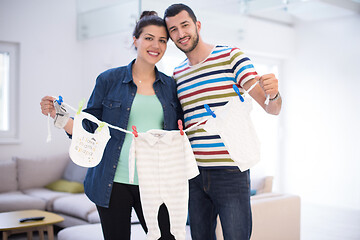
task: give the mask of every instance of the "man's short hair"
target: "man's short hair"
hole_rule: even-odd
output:
[[[164,20],[168,17],[173,17],[180,13],[183,10],[187,12],[195,24],[197,21],[197,19],[194,13],[191,8],[184,4],[178,3],[180,4],[174,4],[168,7],[165,11],[164,16]]]

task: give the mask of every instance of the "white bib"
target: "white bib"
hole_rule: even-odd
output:
[[[104,150],[108,141],[110,138],[110,132],[108,127],[106,123],[100,121],[92,115],[84,112],[79,113],[81,114],[76,114],[74,119],[72,139],[71,145],[69,150],[69,154],[72,161],[76,164],[83,167],[94,167],[99,164],[102,158]],[[94,133],[90,133],[84,129],[82,123],[85,118],[97,124],[102,127]]]

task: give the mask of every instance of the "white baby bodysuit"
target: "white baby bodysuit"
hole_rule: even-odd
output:
[[[157,219],[159,207],[162,203],[166,204],[170,218],[171,232],[177,240],[185,240],[185,228],[188,210],[188,180],[198,175],[199,173],[195,158],[189,141],[186,135],[181,135],[179,131],[151,130],[144,133],[138,133],[138,137],[134,137],[130,150],[129,161],[129,181],[133,181],[135,165],[135,156],[138,175],[141,200],[145,219],[148,229],[147,240],[158,240],[161,236]]]
[[[245,97],[243,102],[240,101],[239,97],[233,97],[227,104],[220,108],[215,112],[216,118],[211,117],[205,124],[203,128],[209,133],[219,135],[224,143],[232,159],[237,162],[241,171],[247,170],[260,161],[260,141],[259,141],[250,116],[250,113],[252,109],[251,97]]]
[[[81,112],[80,114],[76,114],[74,120],[72,138],[71,145],[69,150],[69,154],[72,161],[78,165],[84,167],[93,167],[99,164],[102,158],[104,150],[108,141],[110,138],[110,132],[108,127],[105,123],[100,121],[92,115],[85,112]],[[94,133],[90,133],[84,129],[82,123],[85,118],[97,124],[103,126],[99,130]]]

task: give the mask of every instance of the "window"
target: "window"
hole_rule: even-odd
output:
[[[8,113],[8,86],[9,82],[8,78],[9,68],[9,53],[5,52],[1,52],[0,55],[0,117],[1,115],[0,122],[0,130],[3,131],[7,131],[9,130]]]
[[[280,187],[279,180],[281,177],[281,163],[279,151],[280,145],[280,117],[268,114],[264,110],[260,105],[253,101],[253,109],[251,114],[257,134],[261,143],[261,161],[254,167],[252,171],[253,175],[266,176],[274,176],[277,180],[274,184],[274,188],[278,191]],[[276,59],[258,58],[252,57],[253,63],[255,68],[259,75],[262,75],[270,73],[274,73],[277,78],[280,79],[281,65],[281,61]],[[279,80],[279,85],[281,84],[281,80]]]
[[[17,97],[18,81],[18,63],[19,59],[18,55],[19,51],[19,47],[17,43],[0,42],[0,143],[10,143],[18,141],[18,130],[17,103],[18,95]]]

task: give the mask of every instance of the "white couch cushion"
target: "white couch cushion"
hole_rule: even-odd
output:
[[[10,161],[0,161],[0,193],[4,192],[15,191],[17,190],[17,182],[16,161],[12,160]]]
[[[70,227],[63,229],[59,232],[58,231],[57,239],[60,240],[100,240],[104,239],[103,237],[101,225],[100,223],[96,224],[90,224]],[[146,234],[140,224],[132,224],[131,227],[131,233],[130,240],[137,240],[146,239]],[[189,226],[186,226],[186,235],[185,240],[191,240],[190,231],[190,230]]]
[[[37,209],[41,210],[45,210],[46,202],[38,198],[33,197],[26,195],[21,192],[17,191],[14,192],[0,193],[0,212],[5,212],[19,210]]]
[[[46,201],[46,210],[51,211],[53,210],[53,202],[57,199],[61,197],[68,196],[71,194],[66,192],[61,192],[53,191],[48,189],[42,188],[32,188],[34,189],[29,189],[23,190],[23,193],[27,194],[27,195],[42,199],[42,200]]]
[[[28,158],[16,157],[18,174],[19,188],[21,190],[32,188],[37,188],[42,187],[52,182],[61,178],[64,172],[66,166],[69,160],[68,154],[61,154],[63,155],[54,156],[46,158]]]
[[[62,213],[71,216],[77,217],[81,219],[83,219],[87,221],[88,217],[89,214],[96,210],[96,207],[94,203],[90,201],[84,193],[80,194],[74,194],[56,199],[53,203],[53,211],[58,213]]]
[[[262,199],[269,199],[281,196],[284,194],[280,193],[275,193],[271,192],[269,193],[257,194],[253,196],[251,196],[251,200],[253,201],[254,199],[254,201]],[[254,203],[252,202],[251,202],[252,204]]]
[[[88,215],[87,221],[90,223],[100,223],[100,219],[99,214],[97,210],[96,210],[92,212]]]
[[[66,228],[78,225],[86,225],[90,223],[85,220],[79,219],[80,218],[70,216],[65,214],[54,212],[65,219],[63,220],[65,221],[60,222],[56,224],[55,225],[61,228]]]
[[[87,221],[90,223],[100,223],[100,218],[97,210],[95,210],[95,211],[89,214],[88,217]],[[139,220],[134,209],[132,209],[131,219],[131,223],[134,224],[138,224],[139,222]]]
[[[62,230],[58,233],[57,238],[59,240],[75,240],[73,239],[80,240],[100,240],[104,239],[102,232],[101,224],[86,224],[88,225],[84,225],[69,227]]]

